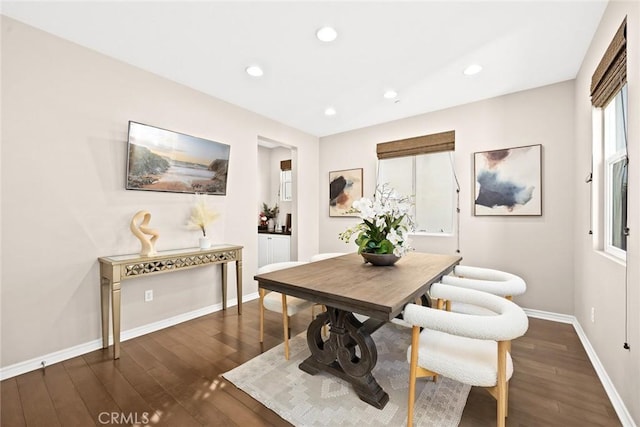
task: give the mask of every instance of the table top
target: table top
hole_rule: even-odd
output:
[[[391,320],[399,314],[406,304],[425,294],[431,285],[453,269],[463,259],[459,256],[411,252],[402,257],[395,265],[382,267],[364,263],[362,257],[355,253],[301,265],[295,267],[258,275],[254,277],[262,288],[287,294],[329,306],[365,315],[382,320]]]
[[[139,254],[131,254],[102,257],[98,258],[101,263],[114,264],[141,261],[150,261],[169,257],[180,256],[189,256],[223,251],[236,250],[242,249],[242,246],[223,243],[224,244],[213,244],[209,249],[201,249],[197,247],[159,251],[155,254],[150,256],[142,256]]]

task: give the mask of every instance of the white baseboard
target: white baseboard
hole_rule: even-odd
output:
[[[47,366],[73,358],[102,348],[102,339],[98,339],[85,343],[81,344],[65,349],[50,353],[8,366],[0,368],[0,380],[4,380],[10,378],[32,371],[43,368],[43,364]],[[222,304],[218,303],[192,311],[121,332],[121,342],[159,330],[206,315],[215,312],[222,310]],[[247,302],[258,298],[259,294],[256,292],[243,297],[243,302]],[[230,299],[228,302],[228,307],[232,307],[237,305],[237,299]],[[113,345],[113,338],[110,334],[109,341],[109,345]]]
[[[623,426],[628,427],[637,427],[626,407],[579,323],[575,316],[524,308],[524,310],[529,317],[563,323],[572,324]],[[42,368],[44,362],[46,366],[73,358],[102,348],[102,339],[92,341],[11,365],[0,368],[0,381],[19,375]],[[219,303],[139,327],[121,332],[121,342],[140,336],[218,311],[222,309],[223,304]],[[258,292],[243,296],[243,303],[259,298]],[[233,299],[228,302],[228,308],[237,305],[237,300]],[[108,343],[113,344],[111,335]]]
[[[591,345],[584,331],[577,320],[573,324],[573,325],[580,340],[609,398],[620,420],[621,424],[625,427],[637,427],[632,417],[617,391],[615,387],[599,359],[595,351]]]
[[[530,309],[523,309],[529,317],[558,322],[572,324],[608,396],[623,427],[637,427],[626,406],[620,396],[593,348],[580,324],[575,316]]]
[[[575,316],[538,310],[523,308],[528,317],[536,318],[544,320],[548,320],[561,323],[573,324],[577,322]]]

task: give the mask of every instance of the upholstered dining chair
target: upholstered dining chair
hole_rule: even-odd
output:
[[[486,292],[512,300],[513,296],[523,295],[526,291],[526,284],[524,280],[518,276],[507,272],[493,269],[470,266],[457,265],[454,269],[451,275],[441,277],[441,283],[448,285],[482,291]],[[486,311],[474,306],[451,300],[446,301],[438,300],[437,303],[439,307],[446,303],[446,309],[450,311],[461,312],[471,314],[491,314]]]
[[[410,365],[408,413],[407,425],[412,427],[416,384],[416,377],[433,377],[435,382],[440,375],[474,386],[485,387],[497,401],[497,426],[504,426],[508,410],[508,382],[513,373],[513,363],[508,350],[510,341],[523,335],[528,330],[528,319],[523,310],[513,302],[501,297],[480,291],[436,283],[431,286],[432,297],[463,302],[489,310],[495,314],[489,316],[458,313],[411,304],[406,305],[403,319],[412,325],[412,342],[406,354]]]
[[[276,312],[281,313],[283,322],[285,359],[289,360],[289,317],[306,309],[311,309],[315,303],[303,299],[259,288],[260,320],[260,342],[263,343],[264,339],[264,321],[265,309]],[[262,266],[258,269],[257,274],[261,274],[306,264],[306,262],[296,261],[275,263]],[[311,315],[313,319],[313,311],[311,310]]]
[[[340,256],[347,254],[345,253],[341,253],[335,252],[337,253],[319,253],[314,255],[310,257],[309,262],[314,262],[323,260]]]

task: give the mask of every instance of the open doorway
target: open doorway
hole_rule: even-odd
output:
[[[279,142],[260,137],[257,142],[258,176],[258,198],[256,202],[257,209],[258,257],[258,266],[279,262],[297,260],[297,247],[296,216],[297,207],[296,192],[297,188],[296,179],[296,164],[297,152],[295,148]]]

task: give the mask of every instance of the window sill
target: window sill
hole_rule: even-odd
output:
[[[620,258],[604,251],[605,250],[598,249],[594,251],[596,252],[595,253],[623,267],[626,267],[626,260]]]
[[[416,231],[408,234],[411,236],[420,237],[424,236],[425,237],[454,237],[454,233],[437,233],[418,231]]]

